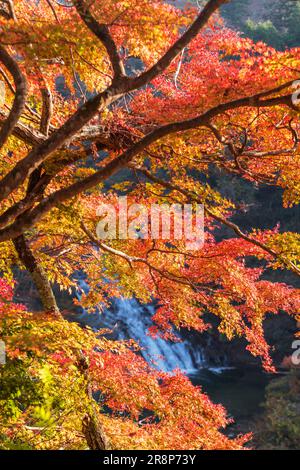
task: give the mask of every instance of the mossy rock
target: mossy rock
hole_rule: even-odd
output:
[[[266,389],[265,413],[263,418],[259,425],[257,436],[260,448],[269,449],[282,449],[291,450],[299,448],[300,440],[300,370],[293,370],[285,376],[271,382]]]

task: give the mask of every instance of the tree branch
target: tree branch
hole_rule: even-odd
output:
[[[180,131],[184,131],[196,128],[202,125],[207,126],[211,119],[229,110],[244,107],[268,107],[280,105],[286,105],[294,109],[292,102],[292,95],[286,95],[278,97],[261,100],[261,96],[266,96],[274,93],[274,89],[248,97],[236,100],[219,105],[213,108],[196,118],[169,124],[161,127],[150,133],[127,150],[110,162],[103,168],[92,175],[67,187],[55,192],[40,202],[31,212],[20,217],[17,223],[15,222],[8,227],[0,231],[0,242],[13,238],[20,234],[24,230],[32,226],[46,213],[58,204],[70,199],[84,191],[88,190],[115,174],[115,173],[129,164],[133,158],[146,149],[149,145],[166,136]],[[290,86],[290,82],[285,85]]]
[[[4,177],[0,183],[0,202],[11,194],[11,192],[24,182],[29,175],[50,155],[59,148],[69,139],[73,137],[99,110],[101,111],[107,106],[117,99],[116,90],[110,86],[106,91],[94,97],[82,106],[67,120],[65,124],[51,134],[49,138],[33,149],[24,159],[17,163],[13,169]]]
[[[0,148],[5,144],[8,138],[17,124],[22,113],[25,105],[27,92],[27,87],[26,80],[21,71],[15,59],[10,56],[4,47],[0,43],[0,60],[3,64],[8,70],[13,77],[15,85],[16,90],[16,94],[14,100],[13,105],[9,114],[6,120],[3,124],[0,130]]]
[[[232,0],[209,0],[197,18],[187,30],[151,68],[135,78],[131,79],[134,88],[138,88],[153,80],[158,75],[168,68],[171,63],[177,56],[198,34],[207,23],[213,14],[217,11],[219,7],[226,3],[228,3]]]
[[[14,20],[16,19],[15,15],[13,2],[10,0],[2,0],[2,4],[3,3],[7,5],[7,10],[3,9],[5,8],[0,8],[0,15],[4,17],[4,18],[8,20],[12,19]]]
[[[222,217],[215,214],[209,209],[206,207],[204,207],[206,214],[213,219],[225,225],[235,232],[238,236],[242,238],[248,242],[260,248],[274,258],[278,260],[283,262],[293,273],[300,277],[300,269],[290,261],[286,259],[281,258],[280,254],[276,252],[270,248],[265,244],[254,238],[246,234],[235,224]],[[139,167],[134,167],[135,170],[141,173],[153,182],[158,184],[162,186],[171,191],[176,191],[180,193],[190,200],[192,200],[200,204],[203,204],[203,200],[200,199],[197,195],[192,193],[177,185],[161,179],[154,175],[145,168]]]
[[[11,194],[18,186],[22,184],[29,175],[52,153],[59,148],[81,130],[83,126],[93,118],[97,112],[102,112],[104,109],[126,93],[134,90],[146,84],[166,69],[175,57],[199,32],[219,6],[230,0],[210,0],[198,17],[188,30],[150,70],[133,79],[125,77],[115,77],[111,85],[103,92],[90,99],[75,112],[66,122],[63,126],[57,130],[44,142],[39,146],[32,150],[24,159],[17,163],[13,169],[4,177],[0,183],[0,202]]]
[[[41,71],[39,69],[39,73],[41,84],[40,88],[42,99],[42,109],[40,125],[40,131],[47,137],[48,137],[50,125],[50,122],[53,110],[52,97],[51,91],[46,81],[42,75]]]
[[[132,270],[133,268],[133,264],[136,263],[144,264],[149,270],[152,274],[153,271],[157,273],[162,277],[166,279],[183,285],[188,286],[195,288],[201,287],[199,286],[194,286],[196,285],[184,276],[178,276],[175,274],[165,270],[159,268],[150,263],[148,259],[129,255],[123,251],[117,250],[103,243],[95,237],[82,221],[81,227],[92,243],[103,251],[111,254],[117,257],[124,259],[129,265]],[[203,289],[207,286],[202,285]]]
[[[73,3],[76,9],[82,20],[89,29],[104,45],[109,56],[114,73],[115,78],[119,79],[126,76],[124,65],[119,55],[117,47],[109,31],[109,28],[104,24],[99,24],[97,20],[93,16],[90,11],[88,7],[83,0],[73,0]]]

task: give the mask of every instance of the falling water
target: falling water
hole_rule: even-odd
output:
[[[193,345],[186,339],[180,338],[180,342],[175,342],[167,341],[159,337],[154,338],[148,334],[148,330],[152,324],[152,317],[155,312],[155,307],[152,305],[142,305],[135,299],[130,299],[118,298],[113,301],[111,308],[107,309],[103,312],[98,312],[91,314],[83,311],[80,316],[80,322],[87,324],[95,330],[103,329],[108,329],[112,331],[113,339],[120,340],[134,339],[140,346],[142,355],[146,361],[158,369],[164,371],[171,371],[178,368],[188,373],[192,373],[200,369],[208,367],[205,357],[205,350],[199,345]],[[87,286],[83,280],[78,281],[83,291],[87,291]]]

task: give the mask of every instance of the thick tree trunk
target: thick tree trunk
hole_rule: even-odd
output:
[[[58,306],[49,281],[46,274],[43,269],[39,264],[31,250],[25,237],[23,234],[13,240],[14,245],[20,259],[30,274],[37,288],[44,309],[47,313],[61,316]],[[92,395],[88,370],[89,366],[87,360],[83,354],[80,354],[77,365],[80,372],[84,375],[86,382],[86,391],[91,404],[91,409],[84,415],[82,422],[82,430],[88,446],[92,450],[107,450],[110,448],[98,415],[97,405]]]
[[[88,446],[90,450],[99,450],[97,451],[109,450],[110,448],[107,442],[107,440],[102,427],[99,422],[96,416],[92,416],[91,414],[87,413],[84,417],[82,423],[82,430],[86,440]]]
[[[89,448],[91,450],[110,450],[111,448],[109,441],[106,436],[101,422],[99,416],[97,405],[93,397],[92,388],[90,381],[89,372],[89,362],[85,355],[80,351],[78,358],[77,366],[79,371],[83,374],[85,379],[86,385],[86,392],[89,398],[91,405],[90,409],[83,418],[82,423],[82,430]]]
[[[59,316],[61,315],[54,295],[49,281],[46,274],[34,256],[24,235],[23,234],[13,240],[14,245],[20,259],[28,271],[31,275],[34,282],[37,288],[43,307],[46,312]]]

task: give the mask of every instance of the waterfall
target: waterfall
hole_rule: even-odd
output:
[[[95,331],[102,329],[107,329],[112,332],[110,336],[115,340],[125,340],[132,339],[138,343],[141,348],[141,354],[147,362],[159,370],[169,372],[175,369],[180,369],[186,373],[192,374],[200,370],[206,369],[219,374],[228,365],[223,361],[221,362],[217,359],[212,363],[211,358],[207,359],[205,351],[205,346],[197,341],[192,341],[185,335],[179,334],[180,342],[174,342],[165,340],[159,337],[151,337],[148,332],[149,327],[153,325],[152,317],[155,312],[155,305],[142,305],[135,299],[116,298],[112,302],[111,307],[104,310],[103,312],[89,313],[83,310],[79,317],[80,323],[87,324]],[[82,291],[87,292],[88,286],[82,278],[78,281]],[[208,346],[211,344],[208,339]]]
[[[148,329],[152,324],[151,318],[155,311],[154,306],[150,305],[146,306],[140,305],[136,299],[122,299],[115,299],[111,309],[107,309],[102,313],[90,314],[84,311],[80,316],[80,321],[88,324],[95,330],[106,328],[112,330],[113,338],[117,340],[126,340],[130,338],[137,342],[141,348],[141,353],[145,360],[156,368],[163,371],[171,371],[178,368],[188,373],[190,373],[204,366],[204,360],[202,351],[193,352],[186,340],[174,343],[163,339],[159,337],[154,338],[148,334]]]

